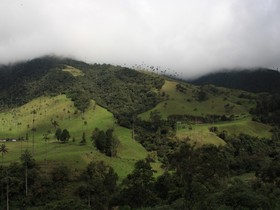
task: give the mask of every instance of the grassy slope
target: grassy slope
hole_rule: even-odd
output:
[[[29,142],[6,142],[9,151],[5,158],[5,162],[18,161],[21,153],[26,148],[32,151],[32,132],[31,132],[33,117],[32,110],[36,110],[34,125],[36,132],[34,133],[35,149],[35,159],[40,162],[43,167],[46,165],[44,161],[46,157],[49,165],[62,162],[74,168],[80,169],[85,167],[86,164],[92,160],[103,160],[114,168],[122,179],[133,169],[134,163],[138,160],[147,157],[147,152],[139,143],[135,142],[131,139],[131,130],[115,125],[115,120],[112,114],[105,109],[92,102],[89,108],[84,114],[80,113],[75,113],[75,109],[73,103],[63,95],[55,97],[51,98],[44,97],[36,99],[25,105],[16,109],[0,114],[1,123],[0,134],[0,138],[17,138],[21,136],[25,137],[27,131],[29,136]],[[117,158],[110,158],[95,150],[90,139],[92,131],[97,127],[104,130],[108,128],[113,128],[115,135],[120,139],[120,144]],[[54,136],[55,130],[51,123],[51,119],[56,120],[59,124],[60,128],[69,130],[71,137],[70,142],[65,144],[58,143]],[[86,135],[87,144],[83,146],[78,145],[84,131]],[[51,130],[50,139],[47,144],[43,139],[43,134],[49,131]],[[75,142],[72,141],[74,136]],[[48,150],[47,157],[45,156]]]
[[[161,112],[163,118],[167,118],[169,115],[176,114],[189,114],[199,116],[210,114],[217,114],[221,115],[225,114],[225,110],[224,105],[229,104],[235,106],[233,110],[229,114],[244,114],[244,115],[248,114],[248,107],[241,106],[235,103],[236,101],[240,101],[243,99],[238,99],[236,95],[234,95],[229,91],[226,92],[224,88],[217,88],[224,94],[216,96],[212,94],[208,94],[209,98],[207,101],[200,102],[194,99],[195,94],[194,92],[199,90],[199,88],[192,85],[188,85],[186,93],[182,93],[176,90],[176,85],[179,83],[172,81],[168,81],[166,80],[160,92],[166,92],[164,93],[170,97],[166,100],[160,103],[153,109],[140,115],[144,119],[148,119],[150,111],[155,110],[155,109]],[[236,89],[235,94],[238,93]],[[226,100],[223,98],[227,98]]]
[[[217,88],[219,92],[217,95],[210,92],[207,93],[209,98],[208,100],[201,102],[195,100],[195,93],[200,88],[192,85],[187,85],[187,90],[185,94],[176,90],[176,86],[178,83],[174,81],[168,81],[166,80],[164,85],[161,90],[161,94],[163,91],[169,97],[160,103],[153,109],[140,115],[141,119],[149,119],[150,112],[157,109],[161,114],[163,118],[167,118],[169,115],[176,114],[184,114],[198,116],[204,116],[208,114],[227,115],[233,114],[236,118],[236,120],[229,122],[223,122],[212,124],[191,124],[192,129],[190,130],[188,125],[179,125],[177,131],[177,136],[180,138],[184,138],[188,137],[199,145],[207,143],[211,143],[217,145],[222,145],[224,144],[223,140],[219,138],[214,134],[210,132],[208,128],[212,126],[217,126],[221,130],[227,130],[229,133],[234,134],[245,133],[254,136],[265,137],[269,137],[272,135],[269,131],[272,127],[252,121],[248,110],[255,105],[250,100],[237,97],[244,91],[236,90],[232,90],[224,88]],[[234,106],[233,110],[229,112],[226,111],[225,106],[226,104],[230,104],[230,106]],[[237,104],[238,100],[242,105]]]

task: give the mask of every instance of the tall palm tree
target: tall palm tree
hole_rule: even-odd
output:
[[[32,156],[28,150],[26,149],[23,154],[22,154],[20,158],[22,163],[25,167],[25,191],[27,197],[28,191],[28,167],[29,167],[34,164],[34,160]]]
[[[1,165],[3,168],[4,153],[5,155],[8,151],[8,150],[5,144],[2,144],[0,148],[0,151],[2,155],[2,165]],[[2,187],[1,195],[1,199],[3,196],[3,192],[4,194],[3,188],[3,184],[1,181],[1,189]],[[4,171],[2,167],[2,169],[2,176],[3,178],[3,173]]]
[[[55,130],[58,129],[56,128],[60,126],[59,125],[57,121],[55,120],[51,120],[51,124],[53,125]]]
[[[31,128],[32,134],[32,154],[34,157],[34,133],[36,130],[35,126],[34,128],[35,121],[35,117],[36,111],[34,110],[31,112],[32,116],[32,130]]]
[[[48,148],[47,149],[48,145],[49,136],[50,132],[46,132],[48,133],[43,134],[43,140],[45,141],[46,145],[46,155],[45,160],[47,166],[47,160]]]
[[[0,148],[0,150],[2,157],[2,167],[3,165],[4,156],[8,151],[8,150],[5,144],[2,144]]]

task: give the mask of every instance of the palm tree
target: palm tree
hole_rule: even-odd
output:
[[[2,144],[0,148],[0,152],[2,153],[2,165],[1,165],[3,168],[4,153],[5,155],[8,151],[8,150],[5,144]],[[1,199],[2,199],[4,191],[3,193],[3,184],[1,181],[1,186],[2,190],[1,195]],[[4,171],[2,167],[2,169],[2,176],[3,178],[3,173]]]
[[[43,134],[43,140],[45,141],[46,145],[46,155],[45,160],[47,166],[47,156],[48,150],[47,145],[48,147],[49,134],[51,132],[49,132],[45,134]]]
[[[4,156],[8,151],[8,150],[5,144],[2,144],[0,148],[0,151],[2,155],[2,167],[3,165]]]
[[[56,128],[60,126],[59,125],[57,121],[53,120],[51,120],[51,124],[53,125],[55,130],[58,129]]]
[[[9,210],[9,202],[10,204],[9,199],[9,187],[10,183],[9,185],[10,176],[9,178],[8,168],[6,171],[6,180],[5,178],[6,182],[6,207],[7,205],[6,209]]]
[[[31,128],[32,134],[32,153],[34,156],[34,133],[36,130],[36,128],[34,126],[35,120],[35,116],[36,112],[34,109],[31,113],[32,115],[32,130]]]
[[[28,167],[32,167],[30,166],[34,165],[34,158],[33,160],[32,156],[28,150],[26,149],[23,154],[22,154],[20,158],[22,163],[25,167],[25,192],[27,197],[28,191]]]

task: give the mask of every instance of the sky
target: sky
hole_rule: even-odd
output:
[[[191,77],[222,69],[263,67],[274,68],[280,68],[280,0],[274,0],[126,0],[0,0],[0,64],[6,64],[47,55],[54,55],[70,57],[90,63],[107,63],[125,66],[132,66],[136,64],[144,66],[159,66],[160,69],[175,72],[186,77]]]

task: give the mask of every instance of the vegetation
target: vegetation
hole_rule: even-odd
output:
[[[119,144],[119,140],[115,137],[113,135],[113,129],[109,129],[105,132],[96,128],[93,132],[92,139],[96,148],[101,152],[111,157],[113,156],[117,156],[117,148]]]
[[[159,76],[116,66],[95,64],[91,65],[69,59],[46,57],[15,65],[1,67],[0,73],[8,78],[0,84],[1,111],[0,116],[0,132],[2,163],[0,169],[0,180],[1,192],[0,209],[23,209],[193,209],[280,209],[279,163],[280,155],[279,104],[278,95],[258,94],[208,85],[196,86],[179,81],[165,80]]]
[[[84,112],[89,105],[91,99],[96,100],[98,104],[106,108],[113,113],[121,122],[124,116],[129,116],[133,114],[142,112],[151,108],[159,102],[157,91],[163,84],[164,80],[159,77],[141,73],[134,70],[118,66],[93,64],[95,65],[89,65],[85,63],[69,59],[63,59],[55,57],[43,57],[26,62],[8,66],[1,67],[0,70],[5,76],[0,78],[6,78],[0,80],[0,103],[6,106],[13,107],[24,104],[30,101],[34,98],[44,95],[53,96],[63,93],[73,100],[76,107],[80,110]]]

